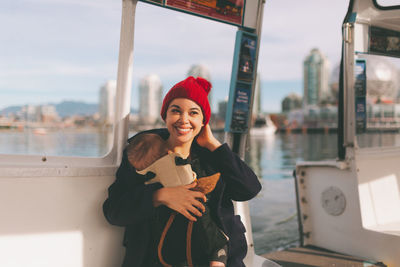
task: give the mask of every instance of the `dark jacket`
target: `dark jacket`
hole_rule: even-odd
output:
[[[201,147],[194,141],[192,146],[191,153],[193,165],[202,166],[198,168],[203,172],[199,177],[211,175],[217,172],[221,172],[221,177],[216,187],[208,201],[211,213],[216,223],[229,237],[228,250],[228,267],[244,266],[243,260],[247,252],[247,246],[244,234],[245,229],[239,215],[234,215],[234,210],[232,200],[239,201],[246,201],[256,196],[261,189],[261,186],[256,175],[236,154],[231,151],[226,143],[212,152]],[[145,177],[138,174],[129,162],[125,150],[121,164],[116,174],[116,180],[108,189],[109,196],[102,206],[106,218],[110,224],[126,227],[124,239],[124,244],[126,251],[123,267],[145,266],[144,261],[150,255],[151,241],[151,225],[150,221],[155,211],[152,200],[152,194],[163,186],[159,183],[144,185]],[[163,139],[167,139],[169,135],[167,129],[157,129],[146,131],[159,134]]]

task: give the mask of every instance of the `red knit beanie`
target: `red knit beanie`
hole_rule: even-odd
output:
[[[170,103],[176,98],[184,98],[192,100],[196,103],[201,107],[204,118],[203,123],[204,121],[205,126],[209,121],[211,115],[211,111],[210,106],[208,99],[208,93],[210,92],[212,85],[207,80],[200,77],[196,78],[190,76],[184,80],[174,85],[169,91],[164,98],[161,110],[161,118],[165,121],[166,117],[166,113]]]

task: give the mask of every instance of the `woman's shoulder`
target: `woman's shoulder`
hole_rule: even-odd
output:
[[[128,143],[129,143],[136,137],[143,134],[156,134],[160,136],[161,138],[165,140],[168,139],[169,135],[167,128],[158,128],[156,129],[152,129],[139,132],[135,134],[131,137],[128,139]]]

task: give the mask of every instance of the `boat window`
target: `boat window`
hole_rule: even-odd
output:
[[[136,12],[133,75],[132,98],[133,113],[131,117],[129,137],[140,131],[155,128],[166,127],[160,116],[160,111],[163,97],[172,86],[189,75],[202,77],[210,81],[213,86],[209,96],[212,113],[210,122],[212,129],[215,129],[222,141],[224,137],[223,133],[227,98],[229,94],[229,84],[232,66],[232,57],[234,50],[237,27],[176,11],[141,2],[138,2]]]
[[[105,155],[112,145],[113,115],[115,89],[115,81],[117,74],[119,40],[121,17],[121,1],[106,0],[102,1],[38,1],[23,0],[19,1],[0,1],[0,117],[0,154],[20,154],[99,157]]]
[[[374,0],[375,3],[378,8],[388,9],[389,8],[400,8],[400,0]]]
[[[356,130],[358,146],[362,148],[367,147],[383,147],[400,146],[400,135],[399,131],[400,125],[400,59],[391,57],[376,55],[359,55],[356,60],[355,67],[355,90],[356,112]]]

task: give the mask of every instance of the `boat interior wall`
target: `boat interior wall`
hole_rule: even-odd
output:
[[[20,176],[28,176],[31,174],[27,173],[22,175],[23,170],[27,168],[32,169],[58,169],[62,172],[65,173],[72,169],[84,169],[89,170],[89,167],[96,169],[102,169],[105,167],[117,166],[117,160],[116,149],[114,146],[105,157],[92,158],[94,157],[77,157],[57,156],[35,155],[8,155],[4,154],[0,155],[0,169],[1,167],[0,177],[5,175]],[[11,169],[15,169],[15,174],[12,174]],[[6,175],[3,170],[8,170]],[[44,170],[42,172],[46,173],[48,171]]]
[[[368,25],[364,24],[358,24],[358,23],[354,25],[354,39],[356,40],[360,40],[362,41],[355,42],[354,45],[354,50],[358,53],[367,53],[368,51],[368,39],[367,37],[369,33],[369,29]]]
[[[122,228],[109,225],[102,214],[102,204],[106,196],[106,188],[112,183],[115,178],[113,174],[105,174],[101,176],[72,177],[59,175],[44,177],[26,177],[22,178],[14,177],[0,177],[0,202],[8,205],[0,205],[0,212],[2,216],[0,223],[0,248],[2,257],[0,257],[0,266],[29,266],[33,267],[54,266],[66,267],[71,266],[81,267],[90,266],[120,266],[122,257]]]
[[[393,156],[392,153],[381,153],[377,154],[369,153],[364,153],[361,149],[357,156],[357,167],[361,210],[363,226],[368,229],[375,230],[381,232],[400,236],[400,175],[399,156]]]
[[[349,168],[339,168],[333,163],[329,166],[316,165],[312,166],[299,164],[296,169],[296,182],[298,186],[298,195],[300,211],[300,220],[302,227],[304,245],[312,245],[330,250],[371,260],[384,262],[389,265],[400,262],[400,255],[397,250],[400,245],[400,235],[393,232],[400,225],[398,221],[400,208],[399,203],[399,186],[398,174],[385,172],[384,169],[389,169],[388,159],[382,159],[385,165],[377,165],[372,158],[361,161],[361,166],[357,161],[357,167],[353,160]],[[396,160],[392,159],[391,164],[395,165]],[[381,228],[386,225],[385,231]]]
[[[334,249],[342,239],[349,239],[350,233],[354,231],[352,225],[347,225],[347,223],[352,221],[361,223],[360,213],[356,212],[359,208],[358,200],[351,188],[356,188],[356,181],[352,178],[353,174],[351,170],[341,170],[333,166],[303,166],[299,164],[296,170],[296,180],[298,187],[301,215],[303,230],[304,245],[314,245],[337,251]],[[338,189],[344,194],[345,202],[341,215],[332,215],[327,212],[323,205],[324,201],[334,206],[335,202],[331,200],[322,200],[322,196],[323,192],[332,188]],[[335,229],[337,233],[334,234],[327,229]],[[339,234],[342,238],[333,238]]]

